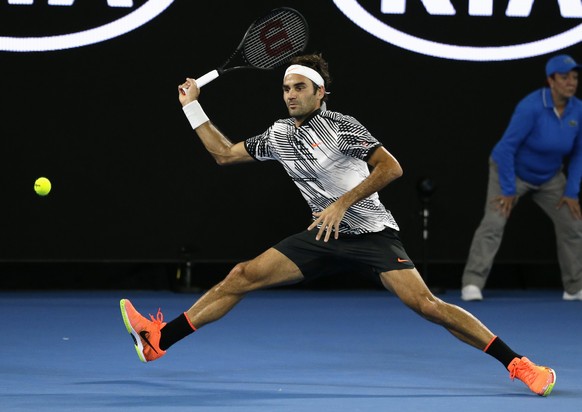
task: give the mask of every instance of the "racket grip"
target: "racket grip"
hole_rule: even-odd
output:
[[[200,88],[214,80],[219,77],[219,73],[218,70],[214,70],[196,79],[196,83],[198,86]]]

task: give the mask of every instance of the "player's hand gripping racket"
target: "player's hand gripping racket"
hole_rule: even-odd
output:
[[[286,63],[294,56],[304,51],[307,44],[309,31],[305,18],[297,11],[290,8],[285,7],[272,10],[266,15],[254,21],[248,29],[236,50],[222,66],[196,79],[197,87],[202,87],[227,72],[238,69],[250,68],[263,69],[273,69]]]

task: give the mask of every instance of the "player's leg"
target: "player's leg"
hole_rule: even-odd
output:
[[[206,292],[189,310],[166,324],[160,310],[155,318],[151,315],[149,320],[142,316],[127,299],[121,299],[120,306],[124,322],[128,331],[132,336],[137,354],[141,361],[146,362],[154,360],[163,356],[171,345],[184,338],[202,326],[219,319],[231,310],[248,292],[267,287],[298,282],[302,280],[303,276],[299,268],[288,258],[284,254],[272,248],[250,261],[237,264],[230,272],[225,279]]]
[[[517,378],[523,381],[532,391],[541,396],[547,396],[553,389],[556,379],[556,375],[553,369],[543,366],[538,366],[525,357],[517,354],[475,317],[465,310],[457,306],[445,302],[432,294],[422,279],[417,270],[413,268],[385,272],[380,275],[381,281],[386,288],[396,294],[406,305],[426,319],[444,327],[460,340],[498,359],[508,370],[512,379]]]
[[[395,270],[382,273],[380,278],[384,286],[395,294],[409,307],[427,320],[443,326],[459,339],[478,349],[483,350],[489,342],[493,339],[494,335],[490,330],[471,314],[458,306],[447,303],[432,294],[415,268],[411,269]]]
[[[271,248],[251,261],[240,263],[233,268],[225,279],[211,289],[198,300],[186,313],[193,326],[199,328],[222,317],[229,311],[250,291],[278,285],[296,283],[302,280],[303,276],[299,268],[287,257],[275,249]]]

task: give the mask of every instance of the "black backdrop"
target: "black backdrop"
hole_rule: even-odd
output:
[[[466,257],[471,237],[482,215],[487,175],[487,158],[492,147],[500,137],[519,98],[544,84],[544,66],[549,55],[507,61],[475,62],[442,59],[411,52],[382,41],[353,24],[330,0],[247,1],[204,1],[176,0],[169,8],[147,24],[120,37],[83,47],[47,52],[0,52],[2,119],[0,123],[0,261],[150,261],[179,259],[184,247],[203,259],[243,259],[252,257],[285,236],[307,227],[310,212],[296,189],[276,163],[259,163],[223,168],[216,166],[191,131],[177,101],[177,85],[187,76],[201,76],[228,57],[251,21],[271,8],[284,5],[300,9],[310,24],[311,34],[308,52],[322,52],[329,62],[333,79],[330,109],[356,116],[400,160],[406,174],[381,192],[381,198],[399,222],[409,255],[422,260],[420,205],[416,187],[418,180],[428,176],[437,186],[431,201],[430,258],[435,261],[462,262]],[[277,118],[286,116],[280,90],[283,68],[272,72],[252,71],[229,73],[203,88],[201,101],[208,116],[235,142],[263,131]],[[456,1],[458,16],[427,16],[419,1],[410,1],[408,14],[417,16],[401,28],[433,36],[438,40],[483,43],[499,41],[501,31],[521,41],[533,26],[551,30],[579,23],[578,19],[560,19],[557,2],[536,2],[530,18],[509,20],[502,14],[507,1],[495,2],[495,15],[488,18],[466,17],[466,1]],[[551,224],[535,206],[524,200],[509,225],[498,261],[545,262],[555,260],[554,239]],[[49,7],[45,3],[28,6],[0,5],[0,18],[9,35],[67,30],[70,21],[99,24],[99,13],[108,10],[105,0],[91,6]],[[54,188],[44,199],[33,193],[33,181],[40,176],[50,177]],[[582,60],[579,45],[560,50]],[[361,1],[369,9],[378,10],[380,1]]]

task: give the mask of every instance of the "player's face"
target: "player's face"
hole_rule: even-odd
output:
[[[550,87],[555,98],[562,100],[568,99],[574,96],[577,90],[578,82],[578,71],[571,71],[568,73],[556,73],[553,77],[549,77],[548,80]]]
[[[315,89],[313,82],[305,76],[297,74],[289,74],[284,78],[283,85],[283,97],[289,111],[289,115],[299,121],[303,120],[316,110],[320,108],[322,95],[322,88]]]

